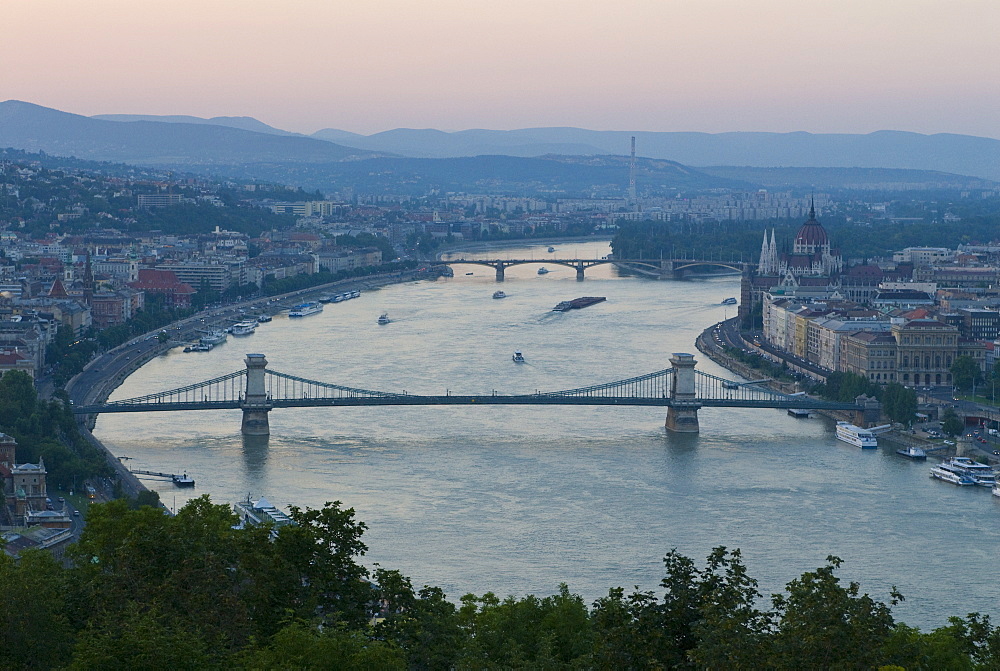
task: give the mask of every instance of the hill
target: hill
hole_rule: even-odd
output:
[[[103,120],[124,122],[141,121],[216,125],[263,133],[286,136],[300,136],[301,134],[294,133],[273,127],[252,117],[242,116],[225,116],[206,118],[184,115],[141,115],[119,114],[107,114],[103,115],[94,115],[88,118]]]
[[[996,189],[997,183],[989,180],[937,171],[882,168],[766,168],[754,167],[711,166],[699,168],[701,172],[711,175],[749,182],[767,188],[807,189],[812,188],[871,191],[909,191],[960,190],[982,188]]]
[[[370,156],[371,152],[349,148],[310,137],[277,135],[205,123],[173,123],[153,121],[112,121],[72,114],[24,102],[13,100],[0,103],[0,146],[88,159],[151,165],[174,165],[189,168],[229,165],[255,161],[284,161],[302,163],[338,161]]]
[[[755,132],[722,133],[601,131],[556,127],[502,131],[481,129],[450,132],[427,129],[398,129],[366,136],[330,129],[320,130],[312,136],[353,147],[414,157],[451,157],[490,154],[536,156],[548,153],[571,154],[625,154],[628,150],[631,135],[636,137],[638,153],[643,156],[667,159],[694,166],[829,167],[891,168],[942,171],[1000,181],[1000,141],[990,138],[951,134],[926,135],[899,131],[880,131],[868,134],[765,133]]]

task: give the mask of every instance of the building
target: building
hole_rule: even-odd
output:
[[[137,204],[140,209],[148,209],[178,205],[182,203],[182,198],[181,194],[142,194],[138,196]]]

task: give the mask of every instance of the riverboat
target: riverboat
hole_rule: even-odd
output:
[[[248,320],[246,321],[242,321],[235,324],[231,327],[231,334],[235,336],[245,336],[253,334],[257,327],[257,320]]]
[[[505,292],[498,290],[493,293],[492,298],[495,299],[501,299],[506,298],[506,296]]]
[[[595,304],[601,302],[606,301],[606,297],[601,297],[587,296],[577,298],[570,301],[562,301],[555,306],[551,311],[567,311],[573,309],[581,309]]]
[[[896,450],[896,453],[904,457],[914,460],[926,460],[927,456],[926,452],[921,448],[914,446],[908,446],[908,447]]]
[[[994,484],[992,488],[992,492],[993,496],[995,496],[1000,497],[1000,483],[996,484]]]
[[[234,504],[233,509],[239,520],[238,528],[268,524],[272,527],[270,532],[271,538],[276,538],[281,527],[294,524],[293,520],[285,513],[269,502],[266,498],[262,497],[256,501],[252,500],[249,494],[246,499]]]
[[[974,461],[968,457],[956,456],[945,462],[946,465],[957,472],[969,476],[974,481],[976,485],[986,487],[993,487],[997,482],[994,470],[989,465]]]
[[[725,299],[720,303],[723,305],[736,305],[738,300],[734,297],[730,297]]]
[[[183,351],[186,353],[193,352],[207,352],[213,350],[213,345],[201,343],[200,342],[185,347]]]
[[[877,439],[870,431],[846,422],[837,422],[836,437],[840,440],[864,449],[873,449],[877,448]]]
[[[303,317],[318,313],[323,311],[323,305],[317,302],[307,302],[294,306],[289,313],[289,317]]]
[[[268,323],[272,321],[272,315],[262,314],[257,317],[257,322],[260,323]]]
[[[385,325],[391,323],[391,321],[387,314],[388,313],[382,313],[377,320],[378,325]]]
[[[525,363],[525,359],[520,351],[515,351],[512,357],[512,361],[515,363]]]
[[[199,340],[201,344],[214,346],[222,343],[226,341],[228,337],[224,330],[211,330],[203,333]]]
[[[943,463],[930,469],[930,476],[934,478],[960,486],[975,486],[976,482],[972,477],[958,472],[947,464]]]

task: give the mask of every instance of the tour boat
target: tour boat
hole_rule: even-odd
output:
[[[200,338],[200,344],[215,346],[226,341],[228,336],[224,331],[220,330],[205,331]]]
[[[257,327],[257,320],[248,320],[246,321],[242,321],[235,324],[231,327],[231,334],[235,336],[244,336],[253,334]]]
[[[506,297],[506,296],[505,292],[498,290],[493,293],[492,298],[495,299],[502,299]]]
[[[307,302],[294,306],[289,313],[289,317],[303,317],[321,312],[323,311],[323,306],[318,302]]]
[[[971,476],[960,473],[955,470],[947,464],[943,463],[930,469],[930,476],[937,479],[961,486],[975,486],[976,482]]]
[[[378,325],[385,325],[390,323],[391,321],[387,314],[388,313],[382,313],[377,320]]]
[[[907,458],[915,460],[926,460],[927,456],[926,452],[921,448],[914,446],[909,446],[902,449],[897,449],[896,453]]]
[[[877,448],[877,441],[874,435],[870,431],[846,422],[841,421],[837,423],[836,437],[840,440],[864,449],[873,449]]]
[[[994,487],[997,483],[995,473],[992,467],[986,464],[974,461],[967,457],[957,456],[952,458],[943,464],[958,473],[970,477],[976,485],[987,487]]]
[[[512,361],[515,363],[524,363],[525,359],[520,351],[515,351],[512,357]]]

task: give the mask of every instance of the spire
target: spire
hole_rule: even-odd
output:
[[[811,193],[810,199],[810,203],[809,220],[815,220],[815,215],[814,198]]]
[[[770,255],[767,237],[767,232],[765,228],[763,239],[760,258],[758,266],[758,270],[760,274],[765,275],[769,273],[769,266]]]

